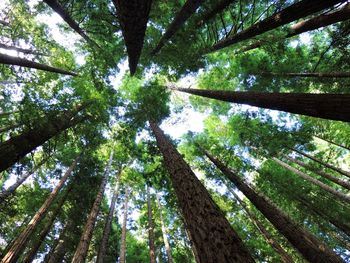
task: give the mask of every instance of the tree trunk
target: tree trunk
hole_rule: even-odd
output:
[[[184,226],[186,234],[191,246],[191,250],[194,257],[196,263],[200,263],[200,258],[197,251],[195,246],[194,245],[193,239],[185,224],[184,225]]]
[[[280,257],[283,263],[294,263],[294,261],[291,257],[273,237],[264,226],[253,213],[249,209],[243,200],[241,200],[237,194],[229,187],[228,188],[230,192],[238,202],[245,212],[264,238],[268,244],[272,245],[271,246]]]
[[[27,226],[16,239],[6,255],[2,258],[1,263],[7,263],[16,262],[25,248],[28,241],[31,237],[35,230],[38,225],[44,217],[53,201],[54,201],[67,179],[70,175],[76,166],[80,156],[76,158],[60,180],[58,184],[55,188],[50,194],[44,203],[36,213]]]
[[[162,210],[162,206],[160,202],[160,198],[159,198],[158,194],[156,194],[156,198],[157,200],[160,217],[161,227],[164,244],[167,256],[168,262],[169,263],[173,263],[173,261],[170,244],[169,243],[167,235],[167,230],[163,219]]]
[[[149,13],[151,8],[152,0],[130,0],[126,1],[120,0],[113,0],[116,9],[126,46],[128,55],[130,72],[132,76],[136,71],[137,66],[141,53],[143,47],[145,34],[148,20],[149,20]]]
[[[129,193],[129,189],[130,188],[126,187],[125,192],[124,208],[124,212],[121,237],[120,254],[119,263],[125,263],[126,261],[126,239],[127,225],[128,209]]]
[[[25,59],[24,58],[16,57],[0,53],[0,64],[15,65],[23,67],[32,68],[33,68],[50,72],[58,73],[67,75],[76,76],[77,76],[77,73],[72,72],[50,66]]]
[[[341,200],[348,203],[350,202],[350,196],[347,195],[338,191],[333,188],[306,174],[297,169],[278,159],[274,157],[271,159],[281,166],[290,171],[298,175],[305,180],[306,180],[313,184],[318,186],[323,190],[332,194]]]
[[[108,179],[109,172],[112,164],[113,158],[113,149],[110,154],[110,157],[105,170],[97,195],[89,215],[86,223],[84,227],[83,233],[81,237],[73,258],[71,262],[74,263],[81,263],[85,262],[86,257],[93,232],[94,228],[100,208],[106,186]]]
[[[304,257],[304,258],[310,262],[326,263],[333,262],[343,262],[343,260],[324,244],[323,244],[314,236],[291,219],[268,199],[254,190],[236,174],[228,168],[220,161],[205,151],[206,155],[221,171],[255,206],[276,228],[280,233],[286,237],[289,241]]]
[[[330,164],[326,163],[319,159],[310,155],[296,149],[290,149],[297,153],[310,159],[322,165],[339,173],[350,178],[350,172],[343,170],[334,166]]]
[[[196,11],[200,5],[205,1],[203,0],[187,0],[181,9],[176,15],[164,34],[163,34],[156,47],[152,50],[151,55],[156,55],[166,43],[183,25]]]
[[[350,190],[350,183],[346,181],[329,174],[320,170],[318,170],[307,164],[301,161],[290,157],[286,155],[284,157],[288,160],[297,164],[300,166],[305,168],[319,175],[320,176],[325,178],[349,190]]]
[[[237,234],[233,229],[223,213],[212,199],[208,192],[198,179],[189,166],[183,159],[181,155],[167,138],[163,132],[154,121],[149,121],[152,130],[156,138],[158,147],[163,156],[165,165],[168,171],[173,186],[186,224],[193,240],[201,262],[205,263],[224,262],[255,262]]]
[[[112,226],[113,217],[114,217],[115,206],[118,198],[119,190],[119,180],[121,172],[121,170],[120,170],[117,178],[116,179],[116,185],[112,198],[111,203],[105,225],[101,242],[96,261],[96,263],[102,263],[104,262],[104,258],[106,254],[109,238]]]
[[[324,137],[315,135],[313,136],[319,139],[323,140],[329,143],[337,146],[350,151],[350,147],[345,146],[341,144],[335,142]]]
[[[325,78],[350,78],[350,72],[307,72],[295,73],[273,72],[261,72],[256,74],[256,75],[271,76],[293,77],[306,77]]]
[[[48,140],[57,135],[63,131],[75,125],[84,120],[83,118],[75,118],[75,115],[86,107],[86,105],[79,105],[75,109],[71,111],[67,111],[62,113],[57,116],[50,116],[37,121],[37,125],[31,129],[26,131],[19,135],[15,136],[8,140],[0,144],[0,172],[5,170],[9,168],[19,160],[39,146],[40,146]]]
[[[328,8],[330,8],[337,4],[346,1],[342,0],[315,1],[313,0],[302,0],[297,2],[267,18],[257,23],[246,29],[239,32],[220,41],[214,45],[210,50],[210,52],[218,50],[237,43],[257,36],[286,24]]]
[[[221,1],[217,3],[209,10],[202,15],[198,20],[197,26],[199,27],[207,23],[211,20],[219,13],[223,11],[228,8],[230,4],[236,1],[237,0],[221,0]]]
[[[210,90],[183,88],[173,88],[171,89],[191,94],[223,101],[254,106],[267,109],[276,110],[297,114],[333,120],[338,120],[346,122],[350,122],[350,109],[348,106],[350,103],[350,94],[323,94],[301,93],[283,93],[249,92],[245,92],[221,90]]]
[[[23,53],[24,54],[28,54],[44,56],[45,54],[42,53],[34,50],[29,49],[21,48],[15,46],[11,46],[10,44],[10,46],[2,43],[0,43],[0,48],[8,50],[13,50],[17,52]]]
[[[147,184],[146,188],[147,194],[147,199],[148,217],[148,225],[149,243],[149,247],[150,263],[156,263],[156,259],[155,252],[156,251],[155,246],[154,226],[151,200],[151,196],[149,187]]]

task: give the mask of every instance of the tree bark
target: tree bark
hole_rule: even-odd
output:
[[[107,182],[110,169],[112,164],[113,158],[113,149],[110,154],[110,157],[105,170],[97,195],[89,215],[86,223],[84,227],[83,233],[81,237],[73,258],[71,262],[74,263],[81,263],[85,262],[86,257],[93,232],[94,228],[100,208]]]
[[[151,196],[149,187],[148,185],[146,186],[147,198],[148,217],[148,225],[149,243],[149,247],[150,263],[156,263],[156,259],[155,252],[156,251],[155,246],[154,226],[151,200]]]
[[[347,150],[350,151],[350,147],[348,147],[344,145],[337,143],[324,137],[316,135],[313,136],[319,139],[323,140],[331,144],[335,145],[339,147]]]
[[[309,232],[303,228],[291,219],[268,199],[254,190],[236,174],[228,168],[220,161],[205,151],[205,154],[215,165],[255,206],[276,228],[281,234],[285,236],[294,247],[302,254],[304,258],[310,262],[326,263],[333,262],[344,262],[341,258]]]
[[[207,23],[211,20],[219,13],[223,11],[232,3],[236,1],[237,0],[221,0],[221,1],[216,3],[211,9],[206,12],[200,17],[198,22],[197,25],[199,27]]]
[[[44,56],[46,55],[42,53],[34,50],[22,48],[10,45],[5,45],[7,44],[0,43],[0,48],[8,50],[13,50],[24,54],[28,54]]]
[[[76,76],[79,74],[72,72],[58,68],[57,68],[50,66],[25,59],[24,58],[16,57],[0,53],[0,64],[15,65],[23,67],[32,68],[33,68],[50,72],[58,73],[67,75]]]
[[[239,32],[220,41],[213,46],[210,50],[210,52],[218,50],[237,43],[246,40],[282,26],[299,19],[323,10],[332,7],[337,4],[346,1],[342,0],[338,0],[320,1],[315,2],[314,0],[302,0],[297,2],[267,18],[261,21],[246,29]]]
[[[119,263],[125,263],[126,261],[126,239],[127,225],[128,211],[129,193],[129,189],[127,186],[125,190],[124,205],[124,213],[123,220],[121,237],[120,254]]]
[[[233,103],[242,104],[263,108],[282,111],[297,114],[333,120],[338,120],[346,122],[350,122],[350,109],[348,106],[350,103],[350,94],[323,94],[301,93],[281,93],[247,92],[220,90],[210,90],[183,88],[171,88],[174,90],[209,98]]]
[[[205,0],[187,0],[181,9],[176,15],[164,34],[163,34],[156,47],[152,50],[151,55],[156,55],[166,43],[183,25],[195,12],[198,8],[204,1]]]
[[[16,239],[6,255],[2,258],[1,263],[9,263],[16,262],[25,248],[28,241],[30,239],[36,228],[46,214],[50,206],[57,196],[59,192],[64,185],[66,181],[71,174],[73,170],[76,166],[80,156],[78,156],[73,162],[64,175],[60,180],[58,184],[55,188],[50,194],[46,200],[31,220],[28,225],[21,233]]]
[[[156,138],[158,147],[163,156],[165,165],[167,169],[179,203],[185,222],[192,237],[201,262],[205,263],[224,262],[255,262],[237,234],[233,229],[223,213],[212,199],[208,192],[198,179],[189,166],[183,159],[181,155],[167,138],[163,132],[154,121],[149,121],[152,130]]]

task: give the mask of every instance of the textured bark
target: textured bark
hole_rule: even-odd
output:
[[[267,18],[259,22],[248,28],[226,38],[220,41],[213,46],[209,51],[215,51],[237,43],[246,40],[282,26],[299,19],[323,10],[332,7],[337,4],[346,1],[344,0],[333,0],[323,1],[305,0],[301,0]]]
[[[100,208],[106,186],[109,173],[113,159],[113,151],[111,151],[109,160],[106,167],[98,192],[84,228],[83,233],[81,237],[73,258],[71,262],[74,263],[81,263],[85,262],[89,246],[92,236],[94,228]]]
[[[124,203],[124,211],[122,227],[121,240],[120,248],[119,263],[125,263],[126,261],[126,241],[127,223],[128,211],[129,193],[129,189],[127,186],[125,190]]]
[[[142,51],[147,24],[149,17],[149,13],[151,8],[152,0],[130,0],[126,1],[120,0],[113,0],[116,9],[126,46],[128,55],[130,72],[132,76],[136,71],[137,65]]]
[[[350,147],[348,147],[344,145],[337,143],[324,137],[315,135],[313,136],[315,137],[325,141],[329,143],[337,146],[350,151]]]
[[[38,225],[46,214],[50,206],[57,196],[59,192],[63,186],[77,164],[79,157],[77,157],[73,162],[64,175],[60,180],[58,184],[50,194],[43,204],[33,217],[27,226],[16,239],[9,250],[6,255],[2,258],[1,263],[7,263],[16,262],[25,248],[28,241]]]
[[[350,72],[303,72],[299,73],[281,72],[261,72],[256,74],[256,75],[271,76],[293,77],[306,77],[325,78],[350,78]]]
[[[155,252],[156,251],[155,246],[154,226],[151,200],[151,196],[149,187],[148,184],[146,188],[147,194],[147,199],[148,217],[148,225],[149,243],[149,247],[150,263],[156,263],[156,259]]]
[[[345,262],[329,248],[309,232],[291,219],[268,199],[254,190],[236,174],[228,168],[220,161],[205,151],[206,155],[221,171],[254,205],[275,227],[281,234],[285,236],[294,247],[302,254],[304,258],[310,262],[326,263],[333,262]]]
[[[156,138],[158,147],[163,156],[165,165],[169,173],[170,178],[177,197],[178,203],[182,212],[184,219],[192,238],[201,262],[205,263],[228,262],[255,262],[237,234],[233,229],[223,213],[212,199],[208,192],[198,179],[189,166],[183,159],[181,155],[172,144],[155,122],[149,121],[152,130]]]
[[[211,20],[219,13],[223,11],[229,7],[229,5],[238,0],[222,0],[218,2],[212,7],[213,8],[206,12],[199,18],[199,22],[197,24],[198,27],[202,26],[203,24],[207,23]]]
[[[164,34],[163,34],[156,47],[152,50],[151,54],[153,55],[157,54],[166,43],[183,25],[195,12],[198,8],[204,1],[205,0],[187,0],[181,9],[176,15]]]
[[[34,50],[22,48],[10,45],[5,45],[7,44],[0,43],[0,48],[8,50],[12,50],[25,54],[39,55],[43,56],[46,55],[42,53]]]
[[[77,73],[71,72],[63,69],[57,68],[50,66],[25,59],[24,58],[16,57],[0,53],[0,64],[4,64],[21,66],[22,67],[33,68],[50,72],[58,73],[67,75],[76,76],[77,76]]]
[[[285,158],[290,161],[295,163],[302,167],[303,167],[319,175],[320,176],[325,178],[349,190],[350,190],[350,183],[346,181],[329,174],[320,170],[316,169],[309,165],[297,159],[285,155]]]
[[[162,206],[160,202],[159,196],[157,194],[156,196],[160,217],[161,227],[164,244],[167,256],[168,262],[169,263],[173,263],[173,261],[170,244],[169,243],[167,235],[167,229],[164,222],[162,212]]]
[[[77,113],[82,110],[87,106],[85,105],[78,105],[74,110],[70,111],[66,111],[55,116],[50,113],[47,117],[37,121],[37,125],[19,135],[15,136],[8,140],[0,144],[0,172],[5,170],[9,168],[14,164],[36,148],[44,143],[48,140],[57,135],[63,131],[75,125],[84,120],[83,118],[76,117]]]
[[[301,151],[296,149],[291,149],[295,152],[312,160],[322,165],[339,173],[350,178],[350,172],[343,170],[330,164],[326,163],[319,159]]]
[[[175,90],[191,94],[214,99],[229,102],[254,106],[267,109],[276,110],[309,116],[334,120],[338,120],[346,122],[350,122],[350,107],[347,106],[350,104],[350,94],[323,94],[301,93],[281,93],[241,92],[222,90],[208,90],[184,88],[172,88]]]

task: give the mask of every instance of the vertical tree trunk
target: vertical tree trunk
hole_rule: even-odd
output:
[[[193,239],[185,224],[184,225],[184,226],[186,234],[191,246],[191,250],[194,257],[196,263],[200,263],[200,258],[197,251],[195,246],[194,245]]]
[[[128,211],[129,193],[129,189],[127,186],[125,190],[124,205],[124,213],[123,220],[121,237],[120,254],[119,263],[125,263],[126,261],[126,241],[127,225]]]
[[[154,121],[149,121],[152,130],[156,138],[158,146],[164,158],[165,165],[168,170],[172,184],[176,193],[177,199],[189,231],[192,237],[201,262],[206,263],[213,262],[255,262],[237,234],[233,229],[223,213],[212,199],[208,192],[198,179],[189,166],[183,159],[181,155],[167,138],[163,132]]]
[[[149,247],[150,263],[156,263],[156,259],[155,252],[156,251],[155,246],[155,245],[154,226],[152,208],[151,202],[151,198],[150,189],[148,185],[146,187],[147,195],[147,199],[148,217],[148,225],[149,243]]]
[[[163,239],[167,256],[168,260],[168,263],[173,263],[173,261],[170,244],[169,243],[167,235],[167,231],[164,220],[163,221],[162,209],[163,211],[162,206],[160,202],[160,199],[157,193],[156,196],[156,197],[158,205],[160,217],[161,227]]]
[[[73,161],[73,162],[64,175],[60,180],[58,184],[50,194],[44,203],[36,213],[27,226],[16,239],[6,255],[2,258],[1,263],[8,263],[17,262],[17,261],[24,249],[28,241],[38,225],[44,217],[53,201],[54,201],[59,192],[77,164],[78,160],[80,156]]]
[[[285,236],[294,247],[302,254],[304,258],[310,262],[326,263],[333,262],[343,262],[343,260],[330,249],[309,232],[292,220],[272,203],[269,199],[255,191],[236,174],[228,168],[220,161],[205,151],[206,155],[221,171],[256,207],[276,228],[281,234]]]
[[[338,120],[346,122],[350,122],[350,108],[346,106],[350,104],[350,94],[323,94],[301,93],[278,93],[256,92],[239,92],[223,90],[211,90],[182,88],[172,88],[175,90],[191,94],[227,102],[242,104],[263,108],[282,111],[297,114],[333,120]]]
[[[113,158],[113,149],[110,154],[110,157],[105,170],[97,195],[91,210],[84,228],[83,232],[76,250],[71,263],[81,263],[85,262],[86,257],[93,232],[94,228],[100,208],[106,186],[108,179],[109,172],[112,164]]]
[[[350,147],[345,146],[341,144],[337,143],[322,136],[315,135],[313,136],[319,139],[323,140],[329,143],[345,149],[350,151]]]

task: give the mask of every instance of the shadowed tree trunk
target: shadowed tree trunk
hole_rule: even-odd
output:
[[[184,223],[184,227],[186,234],[191,246],[191,250],[194,257],[196,263],[200,263],[200,259],[197,251],[194,245],[193,239],[185,224]]]
[[[149,19],[149,13],[151,8],[152,0],[130,0],[126,1],[120,0],[113,0],[117,13],[119,21],[122,31],[127,50],[129,62],[129,66],[131,75],[133,75],[136,71],[137,66],[141,53],[143,47],[145,34],[147,23]]]
[[[184,160],[180,154],[167,138],[163,132],[154,121],[149,121],[152,130],[156,138],[158,147],[163,156],[165,165],[169,173],[170,178],[177,197],[178,203],[182,212],[184,219],[190,233],[199,256],[200,262],[204,263],[211,262],[255,262],[237,234],[233,229],[223,213],[212,199],[208,192],[198,179],[189,166]]]
[[[50,194],[38,211],[36,213],[27,226],[16,239],[9,250],[6,255],[2,258],[1,263],[7,263],[16,262],[25,248],[28,241],[30,239],[36,228],[46,214],[50,206],[57,196],[59,192],[68,178],[71,174],[73,170],[76,166],[80,156],[78,156],[73,162],[64,175],[60,180],[58,184]]]
[[[113,149],[110,154],[110,157],[105,170],[98,192],[90,213],[87,219],[87,221],[84,227],[83,233],[81,237],[73,258],[71,262],[74,263],[81,263],[85,262],[86,257],[93,232],[94,228],[100,208],[106,186],[109,173],[112,164],[113,158]]]
[[[218,50],[237,43],[246,40],[282,26],[299,19],[323,10],[332,7],[337,4],[346,1],[344,0],[333,0],[323,1],[305,0],[301,0],[265,19],[255,24],[248,28],[226,38],[220,41],[214,45],[210,50],[210,52]]]
[[[5,45],[7,44],[0,43],[0,48],[8,50],[13,50],[24,54],[28,54],[44,56],[46,55],[42,53],[34,50],[22,48],[10,45]]]
[[[16,57],[0,53],[0,64],[15,65],[23,67],[32,68],[46,71],[51,72],[57,73],[74,76],[77,76],[77,73],[72,72],[58,68],[57,68],[50,66],[25,59],[24,58]]]
[[[187,0],[181,9],[176,15],[164,34],[163,34],[156,47],[152,50],[151,54],[155,56],[168,41],[183,25],[195,12],[200,5],[205,1],[203,0]]]
[[[221,1],[216,3],[213,7],[202,15],[198,20],[199,20],[197,24],[198,27],[202,26],[202,25],[207,23],[211,20],[219,13],[223,11],[228,8],[229,5],[238,0],[221,0]]]
[[[205,151],[205,154],[215,165],[255,206],[276,228],[281,234],[285,236],[294,247],[302,254],[304,258],[310,262],[326,263],[333,262],[344,262],[341,258],[309,232],[291,219],[268,199],[254,190],[236,174],[228,168],[220,161]]]
[[[125,190],[124,203],[124,212],[123,219],[121,236],[120,253],[119,263],[125,263],[126,261],[126,241],[127,223],[128,211],[129,193],[130,195],[129,189],[127,186]]]
[[[149,247],[150,263],[156,263],[155,250],[155,245],[154,226],[153,217],[151,201],[151,196],[149,187],[147,184],[146,188],[147,194],[147,199],[148,217],[148,225],[149,243]]]
[[[282,111],[297,114],[333,120],[338,120],[346,122],[350,122],[350,107],[347,106],[350,104],[350,94],[323,94],[301,93],[284,93],[250,92],[231,91],[223,90],[211,90],[182,88],[171,88],[174,90],[209,98],[233,103],[242,104],[263,108]]]
[[[340,144],[326,138],[321,136],[313,135],[313,136],[317,138],[325,141],[329,143],[337,146],[350,151],[350,147],[345,146],[345,145]]]

